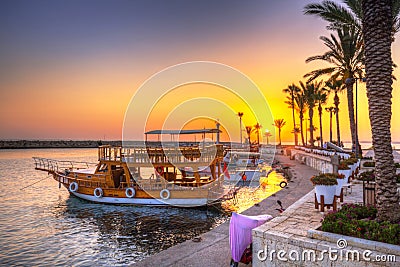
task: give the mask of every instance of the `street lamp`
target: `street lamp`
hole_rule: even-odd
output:
[[[350,84],[355,82],[356,87],[355,88],[356,107],[355,126],[355,155],[357,159],[359,156],[359,149],[358,130],[358,82],[356,81],[361,80],[362,82],[366,82],[366,78],[356,78],[352,77],[354,78],[347,78],[345,81],[346,84]]]
[[[240,124],[240,143],[242,147],[242,117],[244,113],[242,112],[238,112],[237,116],[238,115],[239,116]]]

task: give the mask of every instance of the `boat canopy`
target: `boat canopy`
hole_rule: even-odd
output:
[[[200,129],[182,130],[154,130],[146,132],[145,131],[145,135],[150,135],[169,134],[173,135],[188,134],[197,134],[216,133],[221,133],[222,131],[218,129],[214,128],[209,128],[211,129]]]
[[[177,135],[199,134],[202,134],[204,139],[206,133],[207,134],[212,134],[216,133],[217,135],[217,144],[219,139],[219,134],[223,132],[220,129],[216,128],[207,128],[209,129],[203,128],[205,129],[198,129],[182,130],[184,129],[178,130],[154,130],[146,132],[145,133],[145,138],[146,142],[148,139],[148,135],[158,135],[167,134],[171,135],[171,139],[172,141],[172,136]]]

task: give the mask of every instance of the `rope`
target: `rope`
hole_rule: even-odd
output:
[[[51,175],[51,174],[37,181],[35,181],[35,182],[24,187],[20,188],[20,190],[22,190],[26,189],[26,188],[38,183],[50,177]]]

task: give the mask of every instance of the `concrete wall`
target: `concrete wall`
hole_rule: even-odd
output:
[[[296,160],[319,171],[323,173],[332,173],[333,171],[333,167],[332,165],[329,157],[326,157],[309,153],[308,153],[295,149],[291,151],[292,157],[294,156],[295,160]]]

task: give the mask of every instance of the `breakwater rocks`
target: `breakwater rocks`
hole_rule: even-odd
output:
[[[119,146],[123,145],[121,141],[103,141],[97,140],[99,141],[91,140],[0,140],[0,149],[17,149],[40,148],[96,148],[101,145],[106,145]]]

